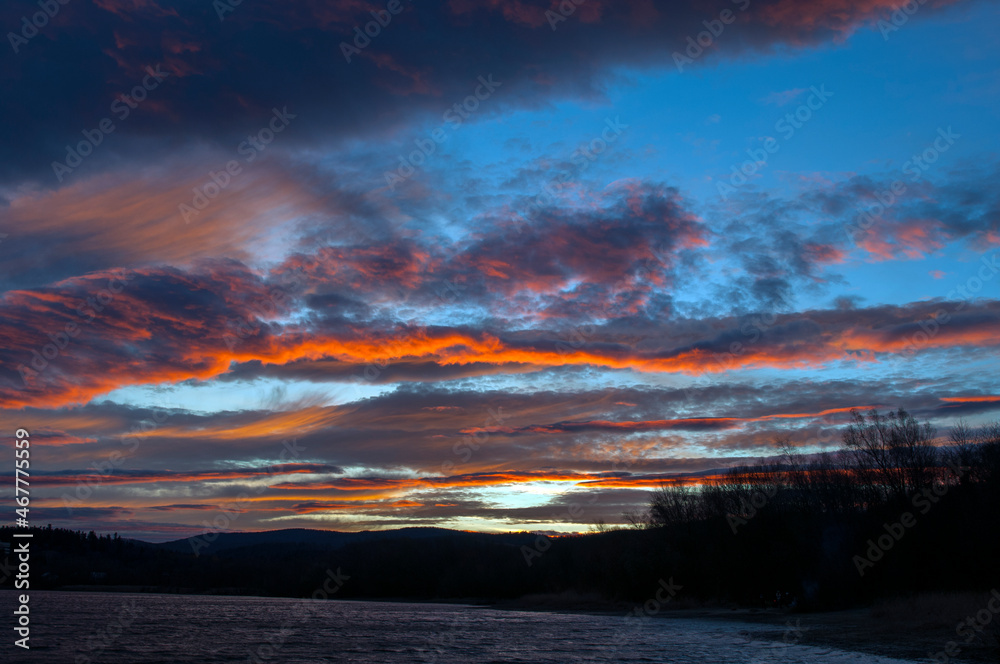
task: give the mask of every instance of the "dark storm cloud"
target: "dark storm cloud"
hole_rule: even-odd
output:
[[[716,19],[724,8],[734,10],[739,18],[716,43],[725,54],[767,49],[782,43],[805,46],[839,37],[895,7],[895,2],[880,0],[860,4],[837,0],[801,3],[790,0],[760,0],[740,12],[743,2],[617,2],[591,0],[553,28],[545,12],[559,9],[556,0],[481,5],[463,2],[402,3],[403,9],[348,63],[340,43],[354,40],[354,29],[372,21],[371,11],[385,11],[379,3],[282,3],[275,0],[243,3],[220,16],[214,3],[191,0],[172,2],[113,0],[79,0],[68,5],[1,62],[0,75],[8,92],[0,103],[8,136],[0,144],[0,173],[7,181],[33,177],[55,185],[51,162],[66,158],[66,145],[84,140],[81,131],[94,131],[106,117],[116,125],[85,161],[82,171],[155,156],[171,144],[204,142],[231,147],[262,126],[275,106],[298,115],[295,141],[312,145],[323,135],[333,139],[391,130],[422,112],[436,116],[474,92],[478,77],[492,74],[503,86],[497,106],[536,105],[553,96],[599,96],[602,76],[609,66],[625,64],[674,67],[673,52],[685,49],[687,37],[705,29],[701,22]],[[33,3],[6,3],[0,11],[0,26],[19,32],[22,16],[38,10]],[[147,66],[166,76],[127,108],[119,96],[129,95],[149,77]],[[923,20],[931,11],[926,7],[915,20]]]

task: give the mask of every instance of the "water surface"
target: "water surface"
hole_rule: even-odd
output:
[[[268,662],[294,664],[344,663],[373,664],[567,663],[572,662],[668,663],[815,664],[835,663],[892,664],[902,660],[782,642],[751,641],[741,634],[761,627],[737,622],[676,618],[645,618],[508,611],[458,605],[303,600],[272,598],[32,591],[31,596],[31,653],[12,646],[10,617],[3,631],[9,641],[2,646],[3,661],[69,664],[107,663],[124,664]],[[13,604],[13,592],[3,591],[5,616]]]

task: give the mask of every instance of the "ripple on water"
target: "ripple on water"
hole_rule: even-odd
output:
[[[355,602],[318,602],[279,598],[47,592],[32,593],[32,649],[4,661],[38,664],[187,664],[219,664],[254,661],[287,664],[469,664],[476,661],[494,664],[532,664],[582,662],[639,663],[836,664],[899,664],[902,660],[808,646],[747,640],[748,624],[690,619],[626,619],[622,617],[503,611],[458,605]]]

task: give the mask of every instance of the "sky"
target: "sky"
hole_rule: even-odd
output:
[[[986,1],[795,0],[564,0],[410,2],[75,0],[47,8],[20,0],[0,6],[3,135],[0,148],[0,427],[8,441],[23,428],[31,437],[31,522],[162,541],[210,532],[301,527],[346,530],[431,526],[480,531],[582,532],[643,506],[650,490],[666,481],[695,482],[726,467],[775,454],[781,436],[805,454],[837,450],[852,408],[905,409],[934,425],[943,442],[952,424],[992,422],[1000,412],[1000,304],[999,5]],[[13,443],[0,470],[13,477]],[[0,491],[13,504],[13,482]]]

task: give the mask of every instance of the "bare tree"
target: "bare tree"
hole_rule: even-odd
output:
[[[670,485],[664,484],[653,491],[650,500],[650,521],[655,525],[667,525],[693,522],[706,517],[703,500],[700,492],[697,487],[687,487],[680,485]]]
[[[654,525],[650,519],[650,512],[647,510],[636,509],[626,511],[622,513],[623,520],[627,524],[629,529],[641,530],[649,528]]]
[[[1000,476],[1000,420],[977,427],[972,427],[965,420],[961,420],[950,430],[949,437],[952,443],[948,452],[955,464],[962,469],[962,484],[985,482]]]
[[[843,433],[843,441],[853,458],[857,480],[868,489],[868,500],[874,502],[905,495],[927,485],[932,481],[935,464],[935,453],[932,444],[935,430],[928,424],[919,424],[914,417],[902,408],[882,416],[874,407],[866,414],[855,409],[851,411],[852,422]]]

